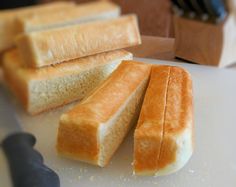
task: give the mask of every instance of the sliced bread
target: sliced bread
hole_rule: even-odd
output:
[[[168,66],[153,66],[151,72],[150,81],[147,90],[134,136],[134,173],[138,175],[166,175],[177,171],[183,167],[189,160],[193,152],[193,116],[192,83],[189,73],[181,68]]]
[[[71,61],[53,66],[37,69],[25,68],[20,58],[17,50],[11,50],[4,55],[3,64],[4,76],[9,86],[22,103],[26,110],[31,114],[36,114],[69,103],[73,101],[82,99],[87,94],[91,91],[100,83],[107,78],[110,73],[124,60],[132,59],[132,54],[123,50],[119,50],[100,54],[84,58],[72,60]]]
[[[85,3],[75,6],[69,10],[48,12],[48,13],[33,15],[32,16],[18,17],[16,21],[17,29],[20,33],[29,32],[40,30],[48,29],[57,27],[61,27],[73,24],[84,23],[90,21],[92,21],[104,19],[109,19],[118,17],[120,14],[120,7],[111,2],[107,1],[95,1],[93,2]]]
[[[15,23],[16,18],[21,17],[34,16],[32,15],[39,14],[50,13],[55,11],[57,12],[63,10],[63,11],[67,11],[73,7],[75,6],[75,4],[71,2],[52,2],[54,3],[49,3],[41,5],[31,6],[30,6],[23,8],[19,8],[7,10],[1,10],[0,13],[0,52],[2,52],[14,46],[14,39],[17,34],[18,34],[18,30],[16,28],[16,21]]]
[[[57,149],[60,154],[70,158],[86,162],[103,167],[107,165],[112,156],[119,146],[132,125],[135,124],[140,110],[144,94],[148,82],[151,66],[146,64],[133,62],[125,61],[109,76],[107,80],[93,91],[92,94],[85,99],[79,104],[61,116],[60,120],[60,124],[58,132],[57,145]]]
[[[102,21],[97,21],[89,23],[82,24],[78,24],[61,28],[52,29],[24,34],[18,37],[16,41],[18,47],[22,58],[28,67],[32,67],[34,68],[46,66],[59,63],[73,59],[87,56],[97,54],[103,52],[119,49],[139,44],[141,43],[140,35],[137,23],[137,18],[133,14],[128,16],[124,16],[119,18]]]

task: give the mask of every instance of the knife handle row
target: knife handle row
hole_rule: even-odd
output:
[[[218,22],[224,19],[227,14],[226,3],[224,0],[171,0],[173,5],[174,12],[175,12],[180,15],[187,17],[194,18],[199,18],[206,21],[211,20],[215,22]]]

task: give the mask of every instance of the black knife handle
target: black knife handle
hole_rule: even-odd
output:
[[[7,137],[2,143],[3,149],[7,157],[10,168],[13,183],[15,187],[59,187],[60,183],[58,175],[52,170],[46,166],[45,166],[43,162],[43,158],[41,154],[35,150],[33,148],[36,142],[36,138],[32,135],[27,133],[17,133]]]

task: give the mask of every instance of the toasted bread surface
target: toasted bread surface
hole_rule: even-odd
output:
[[[83,57],[117,49],[125,48],[126,47],[140,44],[141,42],[140,36],[138,28],[136,16],[131,15],[109,20],[92,22],[92,23],[81,24],[60,28],[54,29],[50,29],[45,31],[33,32],[28,34],[24,34],[18,37],[17,41],[17,45],[20,51],[22,58],[28,67],[41,67],[63,62],[73,59]]]
[[[59,153],[68,157],[79,160],[84,161],[103,167],[108,164],[109,160],[124,138],[130,128],[134,123],[138,115],[148,80],[151,66],[146,64],[133,62],[125,61],[108,77],[108,79],[79,104],[66,113],[62,115],[58,132],[57,147]]]
[[[52,2],[54,3],[49,3],[41,5],[29,6],[24,8],[20,8],[5,10],[1,10],[0,13],[0,52],[2,52],[9,49],[14,46],[14,39],[19,32],[17,28],[16,29],[16,24],[15,20],[18,18],[23,17],[31,17],[35,15],[47,13],[54,11],[68,10],[75,6],[75,4],[71,2]]]
[[[46,29],[57,27],[60,27],[72,24],[81,23],[103,19],[108,19],[118,17],[120,14],[120,7],[111,2],[107,1],[93,1],[95,2],[84,3],[73,7],[68,11],[67,9],[60,11],[55,11],[42,14],[35,15],[22,17],[18,17],[16,21],[17,26],[19,31],[22,32],[29,32]]]
[[[141,175],[164,175],[172,173],[183,167],[192,155],[193,147],[192,139],[193,131],[193,115],[192,92],[192,82],[189,73],[181,68],[169,66],[153,66],[149,83],[140,115],[137,127],[135,131],[134,140],[134,173]]]

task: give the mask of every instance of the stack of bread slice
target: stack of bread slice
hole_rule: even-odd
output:
[[[11,30],[14,35],[9,35],[4,49],[12,45],[16,45],[13,49],[7,50],[3,55],[3,70],[6,82],[29,114],[36,114],[64,105],[73,101],[82,99],[98,85],[107,78],[112,71],[120,64],[122,60],[128,60],[132,59],[132,54],[124,50],[124,48],[140,44],[141,42],[136,16],[132,15],[120,16],[120,7],[108,1],[96,1],[90,3],[78,5],[64,2],[62,3],[54,3],[16,10],[12,10],[0,12],[0,16],[4,15],[8,16],[10,21],[5,20],[5,23],[14,24],[14,29],[9,27],[0,27],[0,32],[9,32],[6,30]],[[0,40],[5,40],[1,35]]]
[[[38,15],[47,14],[51,13],[52,12],[68,11],[73,7],[76,5],[74,3],[64,2],[57,2],[55,3],[49,3],[51,4],[33,6],[25,8],[20,8],[9,10],[1,10],[0,13],[0,53],[14,46],[14,39],[17,34],[18,30],[16,27],[16,21],[18,17],[30,17],[36,14]]]
[[[73,24],[83,23],[91,21],[109,19],[118,17],[120,14],[120,7],[110,2],[103,2],[97,1],[89,3],[78,5],[72,2],[64,1],[56,2],[39,5],[32,6],[24,8],[20,8],[8,10],[0,10],[0,53],[14,46],[14,41],[15,37],[21,33],[23,33],[51,28],[60,27]]]
[[[141,42],[136,15],[119,16],[120,10],[118,6],[108,1],[99,1],[81,5],[76,5],[72,3],[61,2],[14,10],[0,12],[0,52],[7,50],[3,55],[3,71],[7,85],[21,102],[28,113],[37,114],[66,104],[76,100],[82,100],[79,104],[61,116],[57,139],[57,149],[59,153],[70,158],[83,161],[103,167],[106,166],[132,126],[137,124],[134,135],[134,173],[140,175],[164,175],[172,173],[183,167],[192,156],[193,148],[192,82],[189,74],[181,68],[168,66],[158,66],[132,61],[132,54],[124,50],[124,48],[140,44]],[[15,48],[9,50],[10,46]]]

